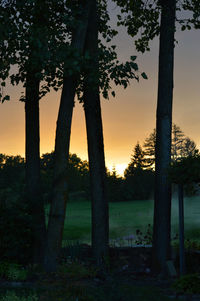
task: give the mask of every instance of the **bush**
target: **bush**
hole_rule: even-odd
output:
[[[0,238],[1,236],[0,245],[0,258],[5,261],[25,264],[24,263],[29,263],[32,258],[32,240],[31,221],[31,217],[27,206],[24,201],[23,197],[19,197],[13,200],[11,198],[9,202],[5,202],[0,198],[0,209],[1,213],[0,224]]]
[[[17,296],[15,292],[13,291],[8,291],[5,296],[2,296],[0,300],[1,301],[38,301],[38,298],[36,294],[34,294],[27,296]]]
[[[27,270],[24,269],[21,265],[13,263],[8,263],[10,262],[2,261],[4,262],[0,262],[0,278],[1,278],[9,280],[18,281],[23,281],[27,279],[27,274],[28,274]]]
[[[197,274],[191,274],[185,275],[181,277],[173,283],[172,287],[179,293],[186,293],[199,294],[200,292],[200,278],[199,274],[195,273]]]
[[[93,278],[96,276],[97,272],[97,270],[92,266],[87,266],[83,264],[76,262],[72,262],[70,263],[66,263],[59,266],[58,273],[62,276],[66,277],[70,279],[77,279],[75,280],[82,279]]]
[[[111,202],[118,202],[123,201],[124,195],[124,190],[123,192],[124,186],[124,180],[120,177],[118,177],[115,173],[109,174],[108,172],[107,176],[106,181],[108,196],[108,200]]]
[[[125,194],[124,199],[127,200],[145,200],[150,198],[153,192],[154,188],[154,175],[153,171],[149,170],[137,169],[135,169],[133,174],[126,177],[124,185],[124,192]]]

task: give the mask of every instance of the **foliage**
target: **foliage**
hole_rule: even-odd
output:
[[[195,182],[198,183],[200,182],[200,155],[196,153],[196,155],[183,158],[172,163],[172,164],[169,170],[169,174],[170,178],[173,183],[182,184],[186,184]]]
[[[149,198],[149,195],[153,187],[153,172],[145,170],[138,171],[133,168],[132,171],[132,164],[130,164],[126,171],[129,175],[133,175],[133,170],[136,178],[127,180],[127,174],[125,179],[118,176],[115,169],[111,172],[107,172],[107,183],[108,197],[111,202],[134,199],[134,196],[132,192],[132,184],[136,183],[135,187],[142,190],[141,194],[136,193],[138,199],[142,199]],[[24,190],[25,165],[24,158],[17,156],[9,156],[0,154],[0,185],[1,189],[0,194],[0,199],[4,202],[17,202],[18,198],[23,198],[22,194]],[[82,160],[75,154],[70,154],[69,157],[68,167],[66,171],[66,176],[68,183],[68,187],[72,201],[79,197],[83,199],[90,199],[90,193],[89,168],[87,160]],[[46,153],[41,156],[41,183],[43,195],[45,203],[49,203],[51,199],[52,184],[53,178],[54,152]],[[146,163],[141,162],[140,154],[135,156],[135,159],[133,155],[132,159],[137,161],[136,165],[143,165]],[[146,158],[142,157],[145,162]],[[150,192],[145,192],[147,190]]]
[[[21,296],[15,295],[17,294],[13,291],[7,291],[6,295],[1,297],[0,301],[38,301],[38,298],[36,294],[32,294],[28,296]]]
[[[134,152],[131,158],[131,161],[128,166],[124,173],[125,180],[124,183],[125,199],[127,200],[131,200],[148,199],[151,195],[153,191],[154,183],[154,172],[150,169],[148,169],[149,164],[147,163],[147,159],[145,158],[145,154],[141,147],[139,143],[137,143],[134,149]]]
[[[144,233],[139,229],[136,230],[136,235],[137,237],[136,242],[137,246],[139,244],[152,244],[152,235],[153,237],[152,229],[152,225],[150,224],[148,224],[146,230],[145,229]]]
[[[180,22],[182,25],[182,29],[183,31],[187,29],[190,30],[192,26],[193,27],[196,29],[200,29],[200,4],[198,0],[183,0],[183,9],[192,13],[192,16],[185,20],[181,20]]]
[[[188,238],[184,240],[184,247],[188,252],[191,251],[200,251],[200,241],[199,241],[196,239],[190,238]],[[178,250],[179,246],[179,241],[177,241],[178,235],[177,233],[177,236],[174,238],[176,239],[173,243],[173,247],[177,248]]]
[[[107,186],[108,198],[110,202],[119,202],[123,200],[124,196],[124,180],[120,177],[117,174],[115,168],[114,168],[111,173],[109,172],[107,172]]]
[[[97,86],[105,99],[109,99],[109,93],[115,98],[115,92],[112,87],[113,82],[116,85],[120,85],[126,89],[130,83],[132,79],[139,81],[140,77],[144,79],[147,79],[145,72],[140,72],[136,60],[137,56],[130,56],[129,60],[125,62],[120,62],[116,50],[116,45],[111,44],[113,39],[118,33],[116,30],[111,27],[110,22],[110,17],[108,13],[107,5],[107,1],[103,0],[98,2],[99,32],[100,37],[99,41],[98,50],[98,73],[93,66],[93,57],[86,51],[83,57],[80,70],[81,70],[78,86],[76,91],[80,102],[83,102],[84,78],[86,78],[89,73],[90,76],[88,84],[91,88]]]
[[[118,19],[117,26],[124,26],[127,28],[127,32],[130,36],[135,38],[135,45],[137,50],[143,53],[146,51],[150,51],[150,43],[155,37],[159,35],[160,31],[160,26],[161,4],[165,6],[165,1],[155,0],[146,1],[146,0],[137,1],[127,0],[113,0],[120,8],[121,13],[117,15]],[[180,26],[182,31],[187,30],[191,30],[192,28],[199,29],[200,27],[200,5],[198,0],[183,0],[179,1],[176,1],[176,11],[181,12],[184,17],[179,18],[177,13],[176,21]],[[188,17],[185,17],[185,13],[186,10]]]
[[[25,202],[24,203],[25,198],[22,195],[14,200],[10,199],[6,201],[6,200],[1,199],[0,202],[1,215],[0,222],[0,231],[1,241],[0,256],[3,260],[7,260],[22,263],[26,263],[30,261],[32,257],[32,245],[33,241],[31,231],[31,218],[29,210]]]
[[[6,79],[9,78],[12,85],[17,85],[21,82],[26,88],[27,72],[31,71],[35,78],[42,82],[40,90],[40,99],[49,92],[51,87],[56,91],[62,87],[64,76],[80,75],[77,85],[77,94],[80,101],[82,101],[82,97],[85,74],[93,72],[91,85],[98,84],[103,95],[103,97],[108,98],[108,94],[111,89],[110,83],[114,81],[116,85],[121,85],[126,89],[131,79],[139,80],[139,75],[138,66],[135,62],[137,56],[131,56],[129,61],[120,64],[115,50],[116,46],[109,44],[118,32],[109,25],[110,18],[107,9],[107,2],[104,0],[98,2],[99,26],[99,32],[102,38],[99,41],[99,74],[95,74],[90,67],[92,59],[86,52],[83,56],[71,46],[72,36],[75,28],[82,25],[83,17],[87,8],[82,2],[62,1],[48,0],[42,1],[38,0],[26,1],[11,1],[6,4],[1,4],[1,19],[5,34],[1,36],[0,50],[2,61],[0,68],[0,79],[2,79],[0,94],[0,101],[9,100],[9,95],[3,96],[3,90],[6,85]],[[142,72],[140,77],[147,79],[146,73]],[[23,92],[20,100],[25,101],[25,96]],[[11,68],[14,64],[16,68]],[[110,92],[114,96],[115,92]]]
[[[192,156],[199,152],[196,146],[195,142],[188,137],[186,137],[182,130],[181,131],[180,127],[173,123],[172,128],[172,138],[171,153],[171,157],[172,161],[176,161],[178,159],[182,157]],[[154,128],[151,134],[146,138],[144,144],[143,143],[145,157],[147,162],[148,165],[149,163],[149,166],[153,167],[155,163],[155,151],[156,135],[156,131]]]
[[[156,129],[153,129],[153,131],[145,140],[143,145],[144,149],[144,153],[148,164],[149,164],[149,166],[153,167],[155,163],[155,154],[156,138]]]
[[[25,159],[20,156],[10,156],[2,154],[0,154],[0,188],[2,189],[6,187],[13,190],[22,191],[23,189],[23,184],[25,172],[24,168],[25,166],[24,160]]]
[[[64,241],[62,245],[64,247],[65,251],[65,256],[67,257],[67,261],[70,262],[80,262],[82,251],[82,245],[78,242],[80,241],[72,241],[66,240],[68,241]]]
[[[121,9],[121,14],[118,15],[118,21],[117,25],[119,26],[121,25],[126,27],[128,34],[132,37],[136,37],[139,32],[139,37],[136,39],[135,44],[137,50],[143,53],[150,50],[149,43],[153,38],[159,34],[160,30],[159,21],[159,17],[161,8],[158,1],[135,1],[127,0],[129,1],[119,0],[114,0]]]
[[[172,286],[177,292],[182,293],[186,293],[199,294],[200,292],[200,278],[199,274],[189,274],[181,277],[174,282]]]
[[[84,160],[82,160],[75,154],[69,154],[69,157],[68,166],[66,170],[66,177],[67,179],[69,192],[81,191],[85,191],[88,198],[89,194],[89,169],[88,162]],[[41,173],[42,183],[45,200],[47,202],[49,202],[51,198],[51,190],[53,178],[54,156],[54,152],[50,152],[52,153],[47,153],[42,155],[41,160]]]
[[[136,169],[135,169],[133,174],[126,176],[124,183],[124,200],[148,200],[152,196],[154,185],[154,172],[150,170]]]
[[[96,276],[97,270],[92,266],[87,266],[79,262],[70,262],[68,263],[63,263],[63,264],[59,266],[58,273],[69,279],[77,279],[75,280],[86,278],[93,278]]]
[[[131,157],[131,161],[128,166],[124,173],[125,178],[134,174],[135,170],[143,169],[148,166],[146,164],[145,154],[141,147],[139,143],[137,143],[134,148],[133,155]]]
[[[186,249],[191,250],[198,250],[199,252],[200,248],[200,242],[198,240],[192,239],[187,239],[186,238],[185,243],[184,245]]]
[[[151,224],[148,224],[146,228],[143,230],[137,229],[135,230],[135,234],[128,235],[111,240],[111,245],[114,247],[120,247],[127,246],[132,247],[136,245],[143,245],[143,246],[152,244],[152,228]]]
[[[1,73],[0,76],[4,81],[8,76],[12,85],[17,85],[21,82],[25,88],[26,84],[27,71],[33,71],[36,79],[43,80],[40,91],[40,98],[50,91],[51,86],[56,90],[60,87],[63,67],[62,65],[64,60],[63,57],[67,53],[68,45],[67,41],[69,36],[70,21],[74,22],[74,15],[69,7],[68,9],[63,1],[53,1],[48,0],[42,1],[38,0],[30,1],[26,1],[8,1],[5,8],[6,14],[6,22],[5,27],[8,32],[1,41],[0,49],[2,60],[4,64],[2,67],[3,71],[7,66],[6,73]],[[25,100],[24,92],[19,100]],[[14,64],[16,68],[11,68]]]
[[[2,278],[15,281],[22,281],[26,280],[28,271],[24,269],[21,265],[15,263],[11,263],[4,261],[6,262],[2,261],[4,262],[0,262],[0,278]]]

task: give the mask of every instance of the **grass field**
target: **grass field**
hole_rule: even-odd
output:
[[[137,229],[141,230],[143,233],[146,232],[148,224],[153,224],[153,200],[148,200],[144,201],[139,201],[111,203],[109,203],[110,225],[110,237],[111,241],[124,237],[124,236],[135,235]],[[64,232],[64,242],[73,240],[88,243],[90,243],[91,231],[91,206],[90,202],[84,201],[70,201],[67,206],[67,211]],[[185,207],[185,234],[186,238],[190,238],[200,240],[200,196],[185,199],[184,201]],[[172,236],[173,238],[178,231],[178,202],[177,198],[173,198],[172,203]]]

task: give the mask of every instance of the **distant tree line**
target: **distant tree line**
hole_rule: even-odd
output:
[[[143,200],[153,198],[154,181],[155,147],[155,128],[151,134],[146,138],[142,147],[138,142],[134,147],[130,162],[124,172],[124,177],[119,176],[115,168],[111,171],[107,171],[107,176],[106,180],[108,193],[108,199],[112,202],[138,200]],[[20,156],[11,156],[0,154],[0,201],[9,202],[12,200],[16,200],[25,189],[25,160]],[[71,200],[77,199],[79,198],[89,200],[90,196],[89,163],[85,160],[82,160],[75,154],[69,154],[69,158],[68,165],[65,176],[69,184],[68,187]],[[184,135],[183,131],[175,124],[173,124],[172,139],[172,150],[171,155],[172,161],[176,161],[178,158],[185,157],[198,153],[198,150],[194,141]],[[44,201],[46,203],[50,203],[52,191],[53,180],[54,152],[43,154],[40,159],[41,173],[41,183]]]
[[[153,198],[155,175],[155,156],[156,134],[155,128],[151,134],[146,138],[144,142],[143,147],[138,142],[135,146],[131,160],[124,172],[124,185],[123,189],[125,193],[125,200],[144,199],[148,199],[151,197]],[[171,162],[178,160],[176,159],[184,158],[189,156],[193,156],[199,152],[194,141],[187,137],[185,135],[178,125],[174,124],[172,126]],[[186,186],[186,194],[196,193],[192,185]]]

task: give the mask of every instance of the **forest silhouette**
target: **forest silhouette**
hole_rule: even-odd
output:
[[[110,95],[115,96],[114,84],[125,88],[134,81],[142,83],[141,79],[148,80],[146,73],[140,70],[135,55],[125,62],[121,62],[115,46],[110,44],[118,33],[109,23],[110,17],[107,8],[107,1],[103,0],[67,1],[42,0],[20,1],[0,1],[0,52],[1,56],[0,71],[1,86],[0,97],[2,104],[10,99],[10,95],[5,95],[4,90],[9,80],[14,87],[22,83],[25,92],[20,99],[25,104],[25,158],[0,154],[0,173],[2,220],[3,245],[0,250],[2,258],[13,261],[21,260],[24,253],[24,264],[30,263],[40,266],[47,274],[56,273],[59,266],[68,200],[78,193],[84,198],[91,201],[91,256],[96,267],[106,271],[110,259],[109,234],[109,202],[154,199],[154,213],[150,267],[153,274],[168,277],[174,267],[171,244],[171,208],[172,180],[169,175],[170,166],[185,162],[185,158],[194,158],[197,163],[199,155],[194,141],[184,135],[180,128],[172,122],[174,75],[174,61],[175,33],[179,25],[183,30],[200,27],[200,7],[198,1],[184,0],[179,3],[175,0],[163,1],[134,1],[114,0],[119,10],[117,26],[123,26],[134,40],[137,52],[143,52],[150,50],[150,42],[159,35],[159,48],[158,89],[156,118],[156,128],[146,139],[143,146],[138,143],[134,146],[133,153],[124,174],[124,178],[118,176],[115,170],[108,172],[105,165],[103,123],[101,111],[101,95],[108,100]],[[54,152],[40,155],[40,121],[39,117],[40,101],[52,89],[61,91],[60,103],[57,120]],[[75,154],[69,154],[71,130],[75,100],[75,95],[83,106],[87,134],[88,162],[82,160]],[[181,10],[191,12],[192,17],[188,19],[177,19],[177,12]],[[6,225],[10,216],[12,217],[8,235],[6,235]],[[49,214],[46,219],[46,209],[47,203],[50,208]],[[20,238],[15,246],[15,236]],[[188,192],[192,193],[190,185]]]

